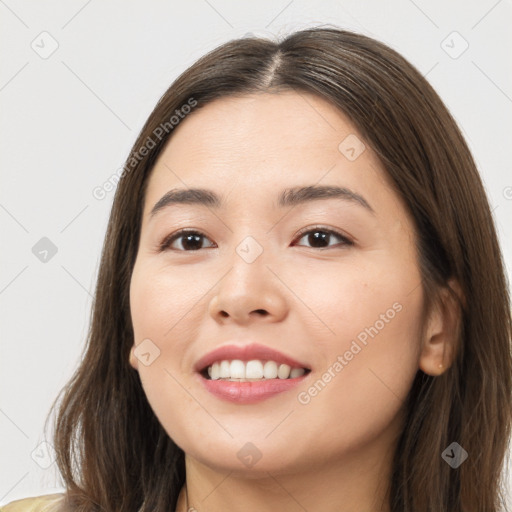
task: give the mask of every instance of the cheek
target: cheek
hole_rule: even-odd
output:
[[[338,274],[339,278],[333,279],[331,275],[319,276],[317,291],[309,295],[317,298],[317,302],[311,306],[331,329],[330,335],[316,338],[319,353],[323,354],[315,380],[302,390],[299,401],[310,414],[314,414],[320,422],[337,425],[337,429],[325,430],[325,443],[336,443],[340,432],[344,432],[351,437],[369,440],[393,421],[402,406],[418,369],[422,315],[422,291],[419,276],[415,267],[394,264],[387,266],[369,266]]]
[[[198,324],[191,320],[197,312],[200,301],[207,290],[207,282],[201,287],[201,280],[197,274],[192,282],[189,278],[185,279],[179,271],[173,270],[141,264],[140,266],[135,265],[130,288],[130,305],[136,344],[146,338],[152,339],[162,348],[170,348],[179,351],[184,344],[184,335],[190,337],[192,333],[190,329]]]
[[[195,272],[193,279],[186,273],[177,269],[171,269],[149,262],[136,262],[132,276],[130,290],[130,305],[135,345],[147,347],[150,353],[150,364],[145,365],[142,357],[138,362],[138,371],[143,388],[150,406],[164,428],[176,442],[181,443],[181,434],[192,428],[196,432],[200,427],[192,422],[191,416],[180,412],[194,410],[198,404],[185,389],[188,385],[187,380],[192,372],[192,359],[189,352],[193,340],[200,338],[201,320],[204,316],[206,296],[212,285],[212,279]],[[138,350],[138,354],[144,351]]]
[[[181,427],[187,429],[187,415],[175,416],[175,411],[190,410],[193,406],[189,396],[180,389],[179,363],[182,359],[181,354],[184,344],[179,341],[187,338],[183,330],[189,324],[183,320],[187,307],[187,297],[174,291],[178,289],[176,279],[170,275],[148,267],[143,263],[136,263],[132,276],[130,288],[130,304],[137,362],[137,369],[143,389],[149,404],[160,423],[170,436],[174,437],[175,432],[169,431],[167,427],[175,425],[177,421],[185,424]],[[144,357],[144,353],[149,353],[149,357]]]

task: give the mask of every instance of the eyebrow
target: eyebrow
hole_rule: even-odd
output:
[[[312,186],[287,188],[278,195],[278,206],[282,208],[290,206],[294,206],[318,200],[336,198],[358,204],[374,214],[375,213],[373,209],[364,197],[349,189],[344,187],[332,186],[322,186],[316,185]],[[189,188],[187,189],[173,189],[169,191],[155,204],[150,213],[150,218],[152,218],[159,212],[171,205],[176,204],[184,204],[203,205],[211,208],[218,209],[222,207],[223,202],[219,196],[211,190],[198,188]]]

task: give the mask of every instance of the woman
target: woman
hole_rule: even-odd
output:
[[[54,435],[58,461],[67,493],[12,502],[3,510],[136,511],[302,510],[343,511],[498,511],[503,505],[503,468],[510,431],[512,374],[510,308],[501,256],[487,198],[470,152],[449,112],[421,74],[392,49],[367,37],[331,27],[299,31],[277,43],[255,38],[232,41],[207,54],[180,76],[162,97],[138,137],[118,185],[103,250],[87,350],[59,405]]]

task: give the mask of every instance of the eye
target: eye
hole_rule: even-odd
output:
[[[172,249],[184,252],[196,251],[204,248],[203,243],[204,240],[209,240],[204,234],[198,231],[190,230],[182,230],[165,237],[159,245],[160,252]],[[353,242],[339,232],[331,229],[320,227],[315,227],[301,232],[298,239],[299,241],[307,237],[307,241],[311,244],[312,248],[323,249],[335,246],[352,246]],[[333,244],[329,243],[333,238],[337,238],[340,242]],[[215,247],[215,244],[211,243],[208,247]],[[177,242],[181,247],[173,246]]]
[[[192,251],[196,251],[203,248],[202,243],[203,240],[208,240],[205,235],[197,231],[189,230],[181,230],[166,237],[159,245],[159,250],[162,252],[169,249],[188,252]],[[171,247],[175,241],[181,241],[182,248]]]
[[[309,244],[312,244],[312,247],[320,249],[336,246],[336,245],[343,246],[350,246],[354,245],[352,241],[340,233],[331,229],[320,227],[313,228],[310,228],[306,231],[302,231],[299,236],[300,236],[299,241],[306,237]],[[342,242],[332,244],[328,243],[334,238],[336,238]]]

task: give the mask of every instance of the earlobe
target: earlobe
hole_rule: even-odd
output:
[[[134,353],[135,347],[136,349],[135,344],[131,347],[130,351],[129,360],[130,365],[136,370],[138,370],[138,360]]]
[[[450,280],[447,286],[441,289],[435,302],[432,306],[427,318],[423,336],[419,365],[420,369],[428,375],[439,376],[452,365],[457,351],[459,338],[461,315],[460,301],[462,300],[460,285],[454,280]]]

